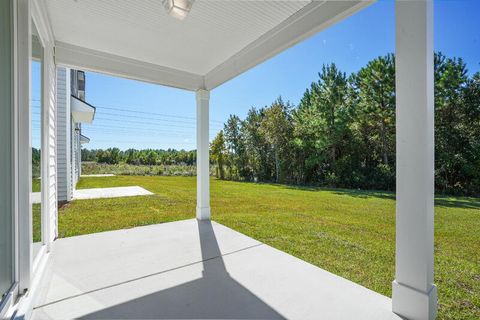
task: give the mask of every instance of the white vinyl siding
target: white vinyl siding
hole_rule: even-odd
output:
[[[73,191],[80,177],[81,171],[80,165],[81,163],[81,152],[80,137],[81,123],[74,123],[72,120],[72,171]]]
[[[56,69],[54,59],[54,52],[53,45],[49,43],[46,46],[44,52],[45,73],[44,102],[46,125],[45,132],[46,136],[45,155],[47,156],[46,165],[47,163],[46,173],[48,178],[46,184],[46,192],[47,206],[44,208],[47,210],[46,215],[49,239],[47,239],[47,243],[54,240],[58,233],[57,226],[57,176],[57,146],[56,142],[57,138],[56,121]]]
[[[57,147],[57,162],[58,184],[58,201],[70,201],[72,197],[72,186],[71,163],[71,130],[70,107],[69,103],[70,95],[70,70],[59,66],[57,69]]]

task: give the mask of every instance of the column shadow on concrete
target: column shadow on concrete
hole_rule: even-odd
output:
[[[230,277],[224,263],[215,234],[210,221],[198,221],[198,225],[203,264],[203,276],[199,279],[174,287],[151,294],[83,316],[81,319],[219,319],[284,319],[284,317],[234,279]]]

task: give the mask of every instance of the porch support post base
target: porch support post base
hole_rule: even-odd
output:
[[[210,220],[210,215],[211,215],[210,211],[210,207],[197,207],[196,210],[196,216],[197,220]]]
[[[437,288],[433,284],[428,292],[423,292],[400,283],[398,283],[395,279],[392,284],[392,304],[393,312],[401,316],[411,320],[422,319],[432,320],[436,318],[437,308]]]

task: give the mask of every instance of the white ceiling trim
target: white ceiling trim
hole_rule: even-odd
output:
[[[205,88],[211,90],[246,71],[313,35],[375,2],[375,0],[364,0],[360,1],[314,1],[273,29],[209,72],[205,77]]]
[[[84,70],[103,73],[135,80],[139,80],[172,87],[194,91],[204,87],[203,76],[198,75],[145,62],[106,53],[86,48],[76,46],[60,42],[55,42],[55,61],[57,65]]]
[[[46,47],[48,42],[48,44],[53,43],[54,39],[54,35],[53,30],[51,26],[50,21],[44,1],[36,0],[32,2],[32,18],[39,33],[40,39],[42,43],[42,46]]]

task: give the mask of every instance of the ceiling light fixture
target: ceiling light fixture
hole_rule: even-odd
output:
[[[177,19],[182,20],[186,17],[190,10],[194,1],[195,0],[162,0],[164,6],[167,13],[171,16]]]

